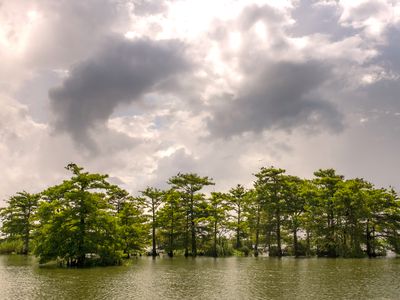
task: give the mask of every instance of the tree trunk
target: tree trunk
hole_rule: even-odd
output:
[[[84,247],[84,243],[85,227],[85,221],[84,216],[82,210],[80,213],[79,233],[78,240],[78,244],[77,263],[76,263],[78,267],[81,267],[85,265],[86,255]]]
[[[152,256],[155,257],[157,256],[156,244],[155,233],[155,227],[153,224],[152,229]]]
[[[196,235],[196,229],[194,217],[194,195],[195,194],[191,193],[190,198],[190,213],[191,219],[190,217],[191,225],[191,244],[192,248],[191,250],[192,257],[196,257],[197,255]]]
[[[152,198],[152,256],[154,259],[157,255],[156,245],[156,241],[155,230],[156,232],[155,223],[155,208],[154,201]]]
[[[259,253],[258,249],[259,241],[259,233],[260,215],[260,207],[258,204],[257,209],[256,227],[256,236],[254,250],[254,256],[257,257],[258,257]]]
[[[213,256],[216,257],[218,256],[217,249],[217,221],[215,221],[214,224],[214,237],[213,252]]]
[[[29,226],[27,226],[26,231],[24,236],[23,245],[23,249],[22,254],[27,255],[29,252],[29,247],[30,233]]]
[[[240,231],[241,215],[241,210],[239,205],[238,210],[237,222],[236,235],[236,249],[237,249],[241,248]]]
[[[374,257],[378,256],[377,255],[375,251],[375,226],[372,227],[371,243],[372,256]]]
[[[269,256],[270,256],[271,242],[271,227],[269,217],[267,220],[267,224],[265,230],[266,230],[265,239],[265,246],[267,250]]]
[[[26,223],[24,235],[23,242],[23,249],[22,254],[27,255],[29,252],[30,233],[30,222],[31,210],[30,208],[26,209],[28,210],[24,218]]]
[[[371,229],[370,231],[369,223],[369,219],[367,219],[366,228],[366,251],[369,258],[376,257],[376,253],[374,251],[372,243],[373,243],[373,237]]]
[[[189,244],[189,208],[186,213],[186,221],[185,232],[184,247],[185,249],[184,256],[187,257],[189,256],[189,248],[188,250]]]
[[[327,253],[329,257],[335,257],[337,256],[335,244],[335,225],[334,220],[333,203],[331,198],[329,198],[328,203],[327,216],[328,234],[327,238],[328,244],[327,249]]]
[[[277,224],[276,225],[276,232],[277,250],[277,255],[278,257],[282,257],[281,239],[281,226],[280,213],[279,208],[276,213],[276,220]]]
[[[197,256],[197,252],[196,237],[196,229],[194,220],[192,220],[191,223],[192,228],[191,229],[192,246],[192,253],[191,253],[193,257],[195,257]]]
[[[293,232],[293,246],[294,256],[297,257],[299,256],[298,245],[297,231],[297,227],[295,226],[294,225]]]
[[[172,209],[171,220],[170,230],[169,237],[169,247],[168,256],[172,258],[173,256],[173,245],[174,225],[174,220],[173,211]]]
[[[311,246],[310,239],[310,233],[308,229],[306,231],[306,245],[307,243],[306,251],[306,255],[307,257],[311,255],[311,251],[310,247],[311,249],[310,244]]]

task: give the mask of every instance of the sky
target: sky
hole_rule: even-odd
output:
[[[263,166],[274,166],[286,169],[287,173],[311,179],[315,170],[332,167],[347,178],[362,177],[380,187],[400,187],[398,150],[400,146],[400,2],[396,0],[201,0],[0,0],[0,166],[2,177],[0,184],[0,203],[17,192],[24,190],[34,193],[68,178],[67,163],[74,162],[91,172],[110,174],[110,180],[134,194],[147,186],[166,188],[168,178],[180,172],[193,172],[213,178],[217,184],[212,189],[226,191],[239,183],[251,188],[255,173]]]

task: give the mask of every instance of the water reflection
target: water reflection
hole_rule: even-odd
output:
[[[300,259],[288,258],[278,259],[261,257],[257,258],[244,258],[236,257],[215,259],[200,257],[195,259],[175,258],[159,258],[155,260],[145,257],[132,260],[129,266],[83,269],[40,268],[35,258],[16,256],[0,256],[0,299],[174,299],[348,299],[400,299],[400,289],[399,279],[400,271],[400,259]]]

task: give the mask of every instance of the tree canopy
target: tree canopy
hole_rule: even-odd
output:
[[[67,266],[112,265],[121,263],[122,259],[147,252],[154,256],[165,251],[170,257],[181,254],[187,256],[206,255],[215,256],[260,254],[280,257],[286,255],[300,256],[357,257],[372,257],[384,255],[390,250],[400,254],[400,208],[397,193],[391,188],[375,188],[373,184],[361,178],[347,179],[332,169],[318,170],[310,180],[287,174],[285,170],[273,167],[263,167],[254,176],[254,185],[248,189],[239,184],[224,192],[213,191],[208,195],[201,192],[203,188],[215,184],[211,178],[194,173],[178,174],[168,179],[169,189],[164,191],[151,186],[142,191],[140,197],[135,197],[122,188],[107,181],[108,175],[86,172],[83,168],[71,163],[65,168],[71,172],[70,178],[35,195],[24,191],[10,197],[0,212],[2,236],[0,246],[13,242],[15,252],[23,254],[33,253],[39,257],[41,263],[56,261]]]

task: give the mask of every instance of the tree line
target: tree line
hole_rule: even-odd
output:
[[[86,172],[80,167],[72,163],[65,168],[72,172],[72,177],[35,195],[21,191],[7,200],[7,206],[1,209],[1,232],[0,251],[11,251],[23,254],[32,253],[39,257],[41,263],[55,261],[68,266],[107,265],[119,264],[124,258],[145,253],[156,257],[161,251],[171,257],[175,255],[193,256],[206,255],[215,257],[233,255],[255,255],[266,254],[279,257],[283,256],[372,257],[384,255],[389,251],[400,252],[400,202],[394,189],[375,188],[372,184],[362,179],[346,179],[331,169],[317,170],[312,180],[286,174],[285,170],[273,167],[263,167],[255,174],[253,187],[248,189],[239,184],[224,192],[211,192],[208,196],[201,192],[205,186],[215,185],[213,179],[193,173],[180,173],[168,179],[169,189],[165,190],[148,187],[136,198],[123,189],[108,182],[107,175]]]

